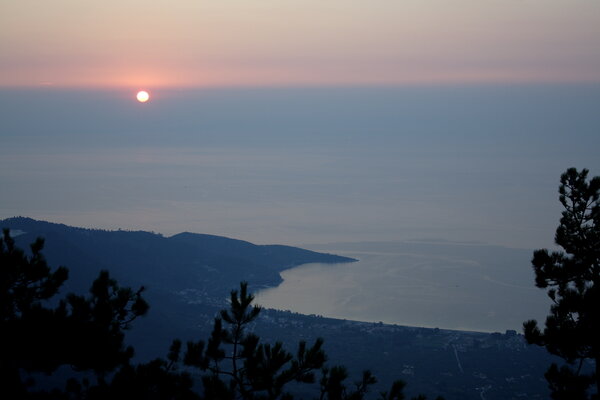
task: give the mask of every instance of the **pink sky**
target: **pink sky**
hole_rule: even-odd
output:
[[[561,82],[600,82],[600,2],[591,0],[291,0],[155,0],[108,0],[97,2],[74,0],[21,0],[0,2],[0,86],[116,87],[205,86],[424,84]]]

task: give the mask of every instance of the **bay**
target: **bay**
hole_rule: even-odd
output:
[[[521,331],[522,323],[530,318],[544,321],[550,304],[544,291],[535,287],[533,273],[530,265],[531,251],[490,245],[424,241],[384,242],[350,243],[309,246],[316,250],[324,250],[358,259],[355,263],[330,265],[326,264],[308,264],[282,272],[283,283],[276,288],[265,289],[257,294],[257,302],[266,307],[337,318],[413,326],[489,332],[512,330]]]

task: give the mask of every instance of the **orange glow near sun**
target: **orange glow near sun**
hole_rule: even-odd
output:
[[[150,98],[150,96],[148,92],[146,91],[139,91],[138,93],[137,91],[136,97],[138,101],[139,102],[143,103],[147,102]]]

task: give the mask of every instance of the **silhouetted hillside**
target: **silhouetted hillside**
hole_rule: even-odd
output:
[[[211,235],[183,233],[170,237],[143,231],[112,231],[80,228],[21,217],[0,220],[0,227],[10,229],[19,247],[26,249],[38,236],[45,239],[44,253],[50,265],[55,266],[63,265],[69,268],[69,279],[60,291],[64,294],[70,292],[85,293],[101,269],[107,270],[123,285],[147,288],[145,295],[151,305],[151,310],[148,316],[136,322],[136,327],[129,336],[141,357],[154,357],[163,353],[173,337],[183,336],[187,338],[207,334],[215,312],[224,306],[229,292],[243,280],[248,281],[253,292],[261,287],[277,285],[281,280],[279,271],[310,262],[333,263],[355,261],[350,258],[315,252],[287,246],[267,245],[257,245],[244,241]]]
[[[277,285],[281,281],[279,271],[306,263],[338,263],[355,261],[350,258],[316,252],[288,246],[274,245],[257,245],[244,241],[204,234],[182,233],[169,237],[154,233],[139,231],[111,231],[79,228],[21,217],[0,220],[1,228],[10,228],[17,236],[16,240],[24,248],[37,237],[43,237],[46,242],[46,255],[51,264],[63,264],[69,267],[71,275],[69,283],[71,289],[90,282],[100,269],[109,269],[119,280],[131,285],[144,285],[153,288],[168,288],[172,291],[191,289],[208,292],[222,297],[241,280],[247,280],[252,287]]]

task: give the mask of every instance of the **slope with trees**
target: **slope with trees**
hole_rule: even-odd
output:
[[[17,248],[8,230],[4,230],[0,245],[0,331],[5,335],[0,345],[0,390],[3,398],[102,399],[107,398],[256,400],[294,399],[293,391],[288,390],[289,383],[316,384],[316,373],[320,372],[316,398],[323,400],[362,400],[377,379],[367,370],[353,387],[346,384],[347,372],[343,366],[327,367],[321,339],[317,339],[311,347],[300,341],[295,357],[285,350],[281,343],[262,343],[258,336],[247,331],[262,309],[252,303],[254,298],[248,291],[246,283],[241,283],[239,291],[232,291],[229,310],[222,310],[208,341],[188,342],[185,354],[180,340],[173,341],[166,360],[158,358],[146,363],[132,365],[133,348],[124,345],[124,333],[133,321],[148,312],[148,305],[141,295],[143,288],[136,291],[121,287],[104,270],[94,282],[87,297],[71,294],[58,301],[55,297],[68,276],[67,268],[60,267],[53,272],[42,254],[43,240],[39,239],[31,246],[31,256]],[[49,392],[37,387],[34,379],[36,372],[51,375],[61,367],[70,367],[73,371],[62,387],[56,387]],[[404,382],[394,381],[390,390],[378,394],[381,400],[404,399]],[[181,368],[192,368],[200,370],[202,390],[196,391],[191,373]]]

